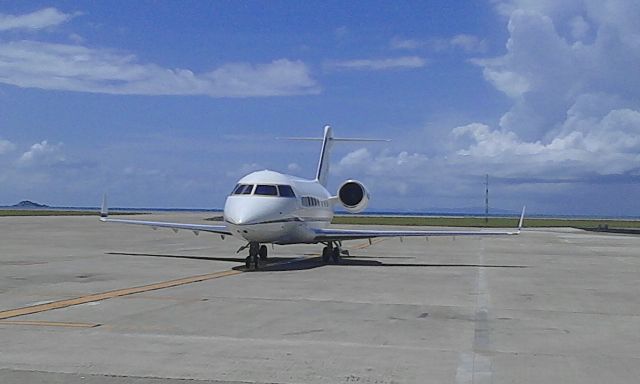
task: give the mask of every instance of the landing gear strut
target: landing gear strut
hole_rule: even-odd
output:
[[[260,247],[259,243],[255,242],[251,242],[249,245],[249,256],[245,260],[245,265],[248,270],[255,270],[259,268]],[[266,251],[266,246],[265,249]]]
[[[334,246],[333,242],[329,242],[323,249],[322,254],[322,263],[326,264],[332,261],[335,264],[339,264],[341,260],[341,249],[337,244]]]
[[[246,257],[245,261],[245,265],[248,270],[254,270],[259,269],[260,265],[260,261],[267,261],[268,251],[266,245],[261,245],[256,242],[251,242],[248,247],[249,247],[249,256]]]

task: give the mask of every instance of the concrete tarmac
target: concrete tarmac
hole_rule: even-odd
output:
[[[93,384],[148,383],[518,383],[638,383],[640,369],[640,237],[585,232],[571,229],[527,230],[520,236],[493,238],[414,238],[396,239],[345,242],[352,255],[340,265],[320,265],[318,245],[277,246],[269,253],[271,266],[256,272],[243,272],[244,253],[234,253],[244,242],[203,233],[180,232],[98,222],[97,217],[4,217],[0,219],[0,383],[89,383]],[[212,214],[200,213],[139,215],[134,218],[195,223]]]

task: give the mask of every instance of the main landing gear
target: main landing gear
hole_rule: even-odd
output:
[[[323,249],[322,254],[322,262],[325,264],[332,262],[335,264],[339,264],[341,260],[341,254],[348,254],[347,251],[342,251],[340,248],[338,243],[335,243],[335,247],[333,242],[329,242]]]
[[[267,260],[268,253],[266,245],[261,245],[257,242],[251,242],[248,244],[249,252],[249,256],[246,257],[245,264],[247,270],[256,270],[260,268],[263,263]],[[322,261],[324,265],[330,263],[337,264],[341,263],[342,255],[349,255],[348,250],[341,250],[339,242],[327,242],[322,252]],[[239,249],[238,252],[247,247],[246,246]]]
[[[247,269],[251,270],[255,270],[260,268],[260,262],[267,260],[268,254],[266,245],[261,245],[256,242],[251,242],[249,245],[249,255],[245,260],[245,264]]]

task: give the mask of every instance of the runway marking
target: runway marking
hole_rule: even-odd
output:
[[[56,301],[49,303],[29,306],[10,310],[0,311],[0,320],[63,308],[124,296],[183,285],[244,273],[240,270],[228,270],[226,271],[218,272],[178,279],[147,285],[116,290],[95,294],[88,295],[76,298]]]
[[[125,296],[184,285],[229,276],[237,275],[246,271],[246,269],[240,269],[238,270],[230,270],[195,276],[172,280],[146,285],[121,289],[83,296],[71,299],[55,301],[23,307],[4,311],[0,311],[0,320],[33,314],[84,304]],[[302,256],[289,261],[285,261],[267,265],[266,267],[272,267],[295,263],[304,260],[309,259],[309,257]]]
[[[67,322],[38,321],[31,321],[9,320],[0,320],[0,325],[18,325],[41,326],[57,327],[80,328],[91,328],[96,327],[102,324],[96,323],[89,323]]]
[[[456,376],[456,384],[476,383],[481,384],[493,382],[493,362],[491,358],[487,353],[490,347],[490,329],[489,318],[490,296],[486,274],[486,268],[482,266],[485,261],[485,244],[483,241],[478,254],[478,269],[476,279],[476,298],[474,328],[472,347],[471,351],[460,353]]]
[[[244,269],[239,270],[230,270],[172,280],[141,286],[116,290],[83,296],[77,298],[55,301],[18,308],[4,311],[0,311],[0,320],[58,309],[105,300],[108,299],[168,288],[229,276],[237,275],[247,271]],[[303,256],[289,261],[285,261],[267,265],[267,267],[279,266],[298,262],[308,258]]]

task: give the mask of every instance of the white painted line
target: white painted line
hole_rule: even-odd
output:
[[[489,384],[493,382],[493,365],[491,357],[484,353],[490,346],[490,328],[489,321],[490,293],[488,287],[485,267],[478,267],[476,279],[476,297],[475,310],[474,333],[472,345],[472,350],[460,353],[456,373],[456,384]],[[481,242],[481,246],[478,253],[478,260],[477,264],[481,266],[485,264],[484,251],[485,242]]]

